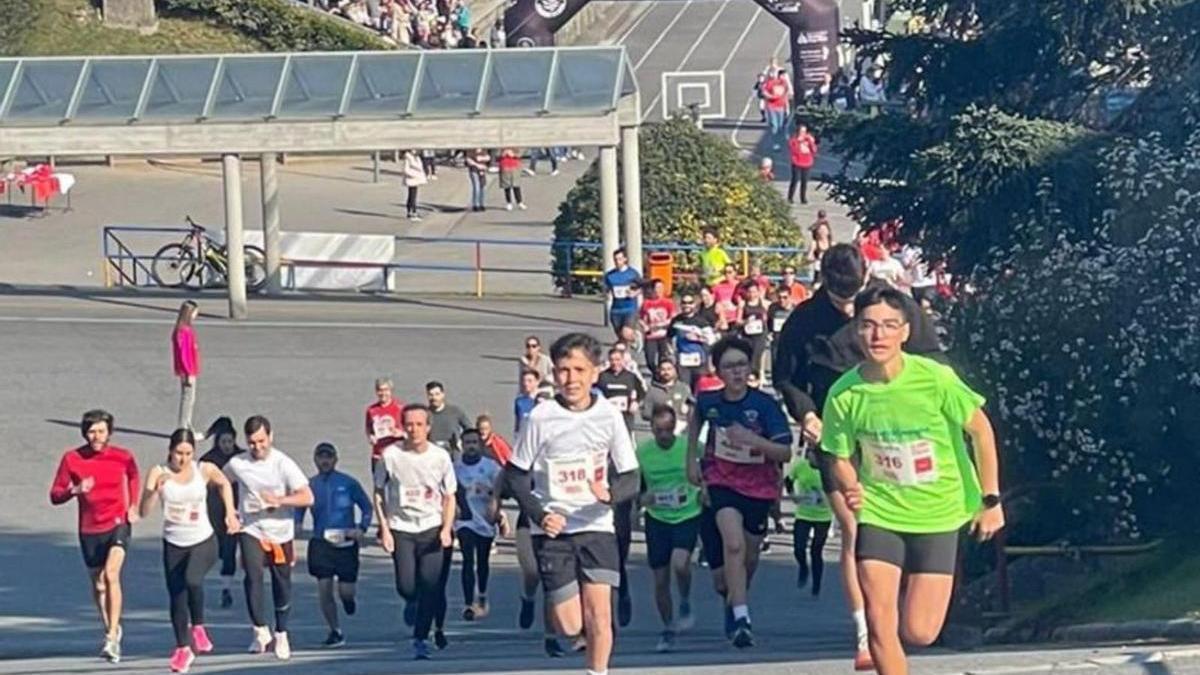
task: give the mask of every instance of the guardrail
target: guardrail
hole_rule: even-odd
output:
[[[475,296],[483,298],[487,275],[518,274],[598,278],[605,272],[599,269],[575,268],[576,252],[601,250],[600,242],[580,241],[549,242],[541,240],[490,238],[427,237],[396,235],[396,244],[447,244],[469,247],[471,261],[467,263],[440,262],[422,263],[400,261],[387,263],[293,259],[281,260],[283,286],[289,290],[295,290],[295,269],[302,268],[378,269],[383,272],[386,292],[392,291],[391,273],[399,271],[424,271],[457,272],[473,275]],[[150,266],[155,253],[139,254],[126,238],[152,235],[162,241],[154,249],[176,239],[162,235],[178,235],[179,240],[190,231],[186,228],[157,227],[105,226],[102,231],[103,262],[105,285],[156,286]],[[535,269],[487,264],[484,252],[504,248],[536,248],[553,252],[563,250],[564,269],[552,269],[549,264]],[[751,255],[765,253],[800,256],[806,252],[802,249],[791,247],[730,246],[725,248],[736,259],[744,275],[749,273]],[[645,252],[696,252],[704,249],[699,245],[663,243],[644,245]],[[674,279],[694,281],[699,275],[693,270],[675,267]],[[570,284],[566,284],[566,293],[570,295]]]

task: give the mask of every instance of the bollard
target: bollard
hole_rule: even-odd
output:
[[[482,255],[482,243],[479,241],[475,241],[475,260],[476,282],[476,297],[483,298],[483,278]]]

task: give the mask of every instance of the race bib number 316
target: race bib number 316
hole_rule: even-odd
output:
[[[937,482],[938,473],[933,444],[927,440],[919,440],[903,442],[885,442],[870,440],[864,440],[860,442],[863,450],[864,460],[873,479],[899,486],[913,486]]]

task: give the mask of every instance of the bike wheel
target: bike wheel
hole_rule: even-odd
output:
[[[248,292],[257,292],[267,285],[267,273],[265,252],[261,248],[247,244],[243,249],[246,288]]]
[[[200,269],[203,265],[197,259],[193,250],[180,244],[176,243],[165,245],[157,251],[151,263],[151,272],[155,281],[161,286],[170,288],[195,287],[200,284]]]

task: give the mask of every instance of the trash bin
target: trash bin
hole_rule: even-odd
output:
[[[674,263],[672,254],[665,252],[651,252],[647,257],[647,263],[646,277],[649,279],[660,279],[663,283],[663,297],[671,297],[673,289],[673,271]]]

